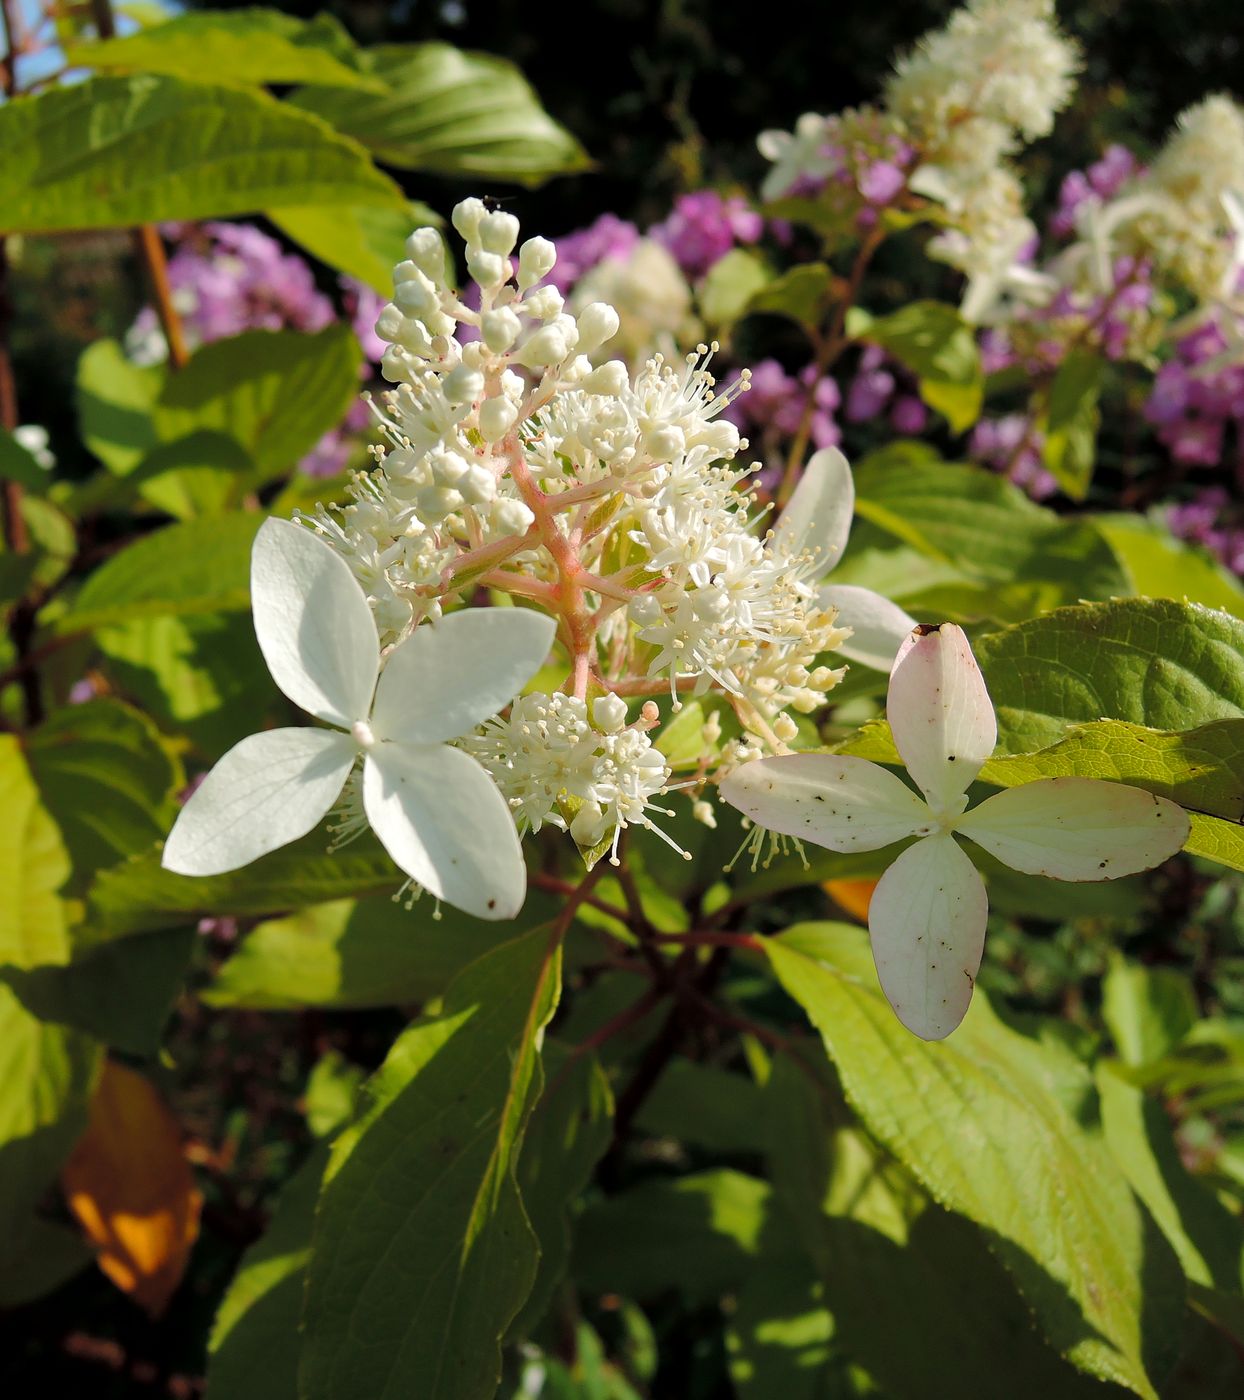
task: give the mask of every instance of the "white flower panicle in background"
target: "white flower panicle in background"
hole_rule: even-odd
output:
[[[999,792],[968,811],[966,792],[993,752],[997,735],[994,710],[966,637],[958,626],[917,627],[899,653],[890,676],[887,713],[897,749],[922,797],[888,769],[857,757],[809,753],[762,759],[742,765],[722,781],[722,795],[763,829],[842,852],[875,850],[907,838],[918,838],[888,868],[873,893],[867,918],[881,986],[902,1023],[925,1039],[942,1039],[957,1026],[968,1008],[982,953],[988,906],[983,880],[954,837],[964,836],[1010,867],[1027,873],[1074,881],[1109,880],[1151,868],[1181,849],[1189,834],[1189,819],[1178,805],[1146,791],[1121,784],[1074,777],[1039,780]]]
[[[910,53],[899,60],[884,93],[888,110],[904,121],[930,162],[983,173],[1024,142],[1049,134],[1056,114],[1071,100],[1079,57],[1077,47],[1056,28],[1053,0],[974,0],[954,13],[946,26],[925,36]]]
[[[763,132],[758,141],[760,152],[775,163],[762,186],[766,198],[824,190],[823,198],[834,199],[844,172],[844,152],[852,153],[846,165],[856,171],[860,193],[872,205],[889,203],[907,191],[942,206],[942,231],[929,243],[929,254],[963,271],[970,281],[963,311],[969,320],[983,320],[1001,294],[1048,295],[1048,283],[1029,277],[1025,257],[1038,232],[1025,212],[1021,181],[1008,160],[1023,144],[1050,133],[1056,114],[1071,101],[1079,62],[1079,48],[1056,27],[1053,0],[973,0],[899,59],[884,92],[883,106],[827,118],[805,113],[792,133]]]
[[[1180,114],[1172,134],[1147,172],[1120,192],[1113,221],[1124,241],[1148,256],[1203,302],[1238,300],[1238,278],[1244,258],[1239,240],[1244,233],[1244,111],[1229,96],[1211,96]]]

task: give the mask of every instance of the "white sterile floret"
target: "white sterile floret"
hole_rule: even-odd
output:
[[[367,599],[342,559],[309,530],[286,520],[268,519],[258,532],[252,558],[252,602],[257,639],[274,680],[288,698],[331,727],[279,729],[252,735],[225,754],[186,803],[164,847],[163,866],[186,875],[213,875],[237,868],[312,831],[332,808],[360,760],[362,804],[366,819],[400,869],[436,897],[485,919],[512,918],[522,906],[526,877],[514,821],[497,788],[477,762],[445,741],[455,739],[506,705],[546,658],[554,630],[552,619],[534,613],[495,609],[470,610],[421,627],[382,660],[379,639]]]
[[[982,878],[953,837],[958,832],[1016,870],[1071,881],[1108,880],[1155,867],[1182,847],[1191,829],[1185,812],[1166,798],[1123,784],[1073,777],[1040,780],[999,792],[967,812],[967,790],[993,752],[997,734],[994,710],[966,636],[956,625],[916,628],[901,650],[891,673],[887,711],[896,746],[922,798],[885,767],[852,756],[801,754],[759,759],[735,768],[721,783],[722,796],[762,828],[842,852],[875,850],[909,837],[919,838],[888,867],[872,895],[868,917],[874,957],[883,990],[903,1024],[925,1039],[942,1039],[958,1025],[967,1010],[982,955],[988,905]]]
[[[651,820],[650,811],[667,814],[665,808],[655,808],[652,800],[665,790],[671,773],[665,759],[640,728],[622,728],[626,705],[616,696],[601,697],[589,708],[587,701],[569,695],[532,693],[516,700],[507,718],[496,718],[458,743],[482,764],[507,800],[521,829],[537,831],[546,823],[569,831],[581,848],[589,850],[610,839],[614,860],[621,833],[629,824],[647,827],[668,841]]]

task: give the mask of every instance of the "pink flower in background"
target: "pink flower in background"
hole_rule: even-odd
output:
[[[764,220],[739,196],[724,197],[710,189],[678,196],[670,216],[649,230],[649,235],[668,250],[688,277],[699,278],[736,246],[755,244],[763,234]]]

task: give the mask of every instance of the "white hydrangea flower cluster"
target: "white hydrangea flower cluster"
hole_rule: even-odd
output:
[[[622,360],[591,361],[619,330],[618,312],[602,301],[569,309],[545,279],[556,261],[555,245],[539,237],[518,244],[519,221],[472,198],[453,210],[474,291],[459,295],[440,234],[424,228],[412,235],[376,330],[386,342],[382,423],[388,446],[376,449],[376,469],[358,476],[344,508],[320,508],[309,522],[344,560],[366,595],[383,645],[390,648],[486,588],[553,617],[569,673],[559,692],[524,695],[502,716],[456,741],[491,775],[522,829],[566,828],[585,852],[613,848],[627,825],[651,826],[655,800],[669,785],[670,769],[650,738],[660,712],[648,696],[719,692],[739,716],[747,753],[781,753],[797,730],[789,711],[812,712],[844,673],[824,661],[849,635],[814,584],[834,560],[813,529],[761,531],[739,456],[747,444],[720,412],[749,378],[719,393],[708,368],[713,350],[703,345],[681,365],[654,355],[633,378]],[[844,533],[851,509],[846,462],[824,494],[848,495],[833,528]],[[632,697],[641,710],[627,722]]]
[[[1022,185],[1007,159],[1023,143],[1048,134],[1058,113],[1072,97],[1079,50],[1056,28],[1053,0],[972,0],[941,29],[928,35],[898,64],[885,92],[887,109],[903,121],[923,159],[910,186],[945,207],[952,225],[930,243],[929,254],[962,270],[969,279],[963,310],[969,320],[985,319],[1000,289],[1024,285],[1022,254],[1036,240],[1036,229],[1025,213]]]
[[[1244,110],[1228,96],[1215,94],[1181,113],[1173,132],[1148,171],[1121,192],[1114,206],[1103,214],[1104,221],[1115,228],[1122,243],[1152,257],[1156,264],[1204,303],[1237,299],[1239,277],[1244,258]]]
[[[875,118],[889,122],[913,153],[905,188],[943,206],[948,227],[930,242],[931,255],[964,271],[970,279],[964,314],[974,320],[988,310],[999,286],[1025,285],[1022,256],[1037,234],[1025,212],[1022,186],[1008,159],[1023,143],[1048,134],[1057,113],[1070,102],[1079,61],[1078,49],[1056,26],[1053,0],[971,0],[940,29],[927,35],[898,62],[885,90],[883,109]],[[825,178],[834,165],[831,119],[805,113],[792,134],[764,132],[759,139],[760,152],[776,163],[763,185],[766,198]]]

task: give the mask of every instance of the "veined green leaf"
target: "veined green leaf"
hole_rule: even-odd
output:
[[[953,432],[962,433],[979,418],[984,390],[984,380],[975,334],[955,307],[935,301],[916,301],[883,318],[874,319],[857,308],[846,324],[851,337],[881,346],[917,376],[922,399],[945,416]]]
[[[267,217],[291,238],[324,263],[363,282],[385,297],[392,296],[394,267],[405,258],[404,241],[416,227],[439,225],[442,221],[428,206],[412,201],[404,209],[375,206],[334,207],[318,205],[285,207],[267,210]]]
[[[814,938],[805,952],[798,935],[785,935],[764,944],[780,981],[818,1028],[847,1095],[869,1132],[942,1206],[975,1222],[1033,1310],[1048,1341],[1080,1369],[1156,1400],[1154,1379],[1169,1360],[1168,1340],[1177,1333],[1185,1302],[1177,1262],[1089,1123],[1092,1118],[1092,1087],[1078,1062],[1008,1028],[996,1018],[979,992],[962,1027],[947,1042],[925,1043],[903,1029],[856,957],[846,971],[817,959],[823,950]]]
[[[448,988],[442,1014],[417,1023],[396,1042],[383,1066],[363,1089],[359,1117],[335,1142],[317,1214],[303,1322],[304,1346],[299,1380],[304,1400],[331,1400],[347,1392],[381,1400],[417,1395],[425,1400],[488,1400],[500,1379],[500,1341],[534,1284],[539,1252],[515,1179],[515,1164],[531,1109],[540,1092],[540,1036],[556,1005],[560,989],[560,947],[544,928],[501,946],[468,967]]]
[[[221,1304],[210,1335],[207,1381],[209,1400],[298,1400],[299,1320],[310,1252],[315,1207],[329,1152],[328,1144],[320,1144],[283,1189],[265,1234],[245,1253]]]
[[[5,815],[0,831],[0,962],[21,968],[66,962],[69,950],[65,908],[58,892],[70,875],[70,864],[59,830],[43,804],[16,737],[0,734],[0,811]]]
[[[256,464],[260,484],[288,469],[313,448],[330,428],[337,426],[359,391],[360,348],[349,326],[334,325],[314,334],[285,331],[255,330],[206,344],[196,351],[185,368],[167,380],[153,409],[153,424],[158,438],[166,444],[207,429],[236,438]]]
[[[1087,598],[1110,598],[1126,591],[1127,581],[1112,550],[1093,526],[1082,520],[1063,518],[1031,501],[1011,483],[983,468],[945,463],[898,450],[884,449],[860,461],[855,471],[856,510],[859,517],[925,554],[985,583],[1014,585],[1031,589],[1031,605],[1035,610]]]
[[[325,44],[325,15],[310,23],[275,10],[255,8],[219,12],[179,14],[159,25],[128,36],[92,43],[77,42],[66,46],[65,57],[69,66],[91,68],[99,72],[120,71],[155,73],[193,79],[210,73],[216,81],[231,85],[280,84],[320,84],[374,90],[382,86],[333,54]],[[338,43],[350,44],[349,38],[335,21],[330,21]]]
[[[462,51],[447,44],[385,45],[361,53],[361,71],[382,80],[387,90],[378,95],[319,87],[300,90],[290,99],[366,145],[381,161],[394,166],[451,175],[470,175],[536,185],[551,176],[587,169],[589,159],[575,138],[549,116],[517,68],[505,59]]]
[[[258,513],[238,513],[173,524],[137,540],[94,572],[57,622],[57,630],[63,634],[85,631],[142,618],[241,610],[249,607],[249,570],[251,546],[263,517]]]
[[[54,817],[74,863],[74,888],[80,892],[97,869],[148,849],[166,834],[176,813],[174,794],[186,781],[180,763],[171,758],[153,724],[139,711],[115,699],[98,699],[59,710],[29,738],[27,758],[44,803]]]
[[[516,934],[550,918],[556,909],[552,899],[531,893],[517,921],[503,924],[476,919],[449,906],[433,920],[429,904],[418,904],[411,910],[392,898],[342,899],[312,906],[256,926],[201,995],[208,1004],[278,1010],[308,1007],[368,1007],[418,1003],[439,995],[468,964]],[[393,875],[389,892],[396,890],[400,876]]]
[[[38,233],[249,213],[286,204],[403,205],[398,186],[374,167],[362,149],[312,114],[259,92],[148,74],[127,76],[102,76],[11,101],[0,108],[0,232]]]
[[[1065,608],[976,640],[974,647],[998,714],[1000,753],[1021,754],[1052,745],[1073,725],[1109,718],[1164,731],[1188,731],[1212,721],[1244,717],[1244,621],[1197,605],[1158,599],[1129,599]]]
[[[77,1032],[44,1024],[29,1014],[7,986],[0,985],[0,1241],[17,1242],[63,1161],[86,1126],[86,1113],[99,1062],[98,1044]]]

